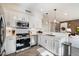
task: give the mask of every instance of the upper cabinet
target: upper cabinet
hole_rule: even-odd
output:
[[[6,26],[15,27],[15,24],[17,20],[23,20],[27,22],[28,22],[29,18],[28,19],[28,14],[25,13],[17,9],[17,10],[14,8],[7,7],[3,6],[4,11],[5,15],[4,13],[6,24]]]

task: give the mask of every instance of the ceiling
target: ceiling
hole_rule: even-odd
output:
[[[79,19],[79,3],[23,3],[17,4],[17,3],[14,5],[18,5],[21,9],[33,11],[31,12],[36,11],[37,11],[43,14],[48,13],[48,15],[46,15],[50,18],[48,19],[52,21],[53,20],[55,20],[55,13],[54,9],[57,9],[56,14],[56,20],[60,21],[64,21],[71,20]]]
[[[27,9],[38,11],[44,14],[44,13],[48,13],[49,20],[52,20],[50,21],[54,20],[55,16],[55,12],[54,9],[56,8],[57,9],[56,14],[56,19],[59,21],[65,21],[70,20],[79,19],[79,3],[30,3],[28,4],[21,4],[21,7],[22,5],[25,9],[29,8]]]

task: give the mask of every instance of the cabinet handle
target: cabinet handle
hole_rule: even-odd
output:
[[[47,43],[47,40],[45,40],[45,43]]]

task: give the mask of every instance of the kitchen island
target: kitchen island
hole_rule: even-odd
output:
[[[66,33],[54,33],[50,34],[39,34],[38,37],[38,45],[40,45],[46,49],[50,52],[56,55],[63,55],[63,54],[62,50],[63,52],[62,47],[62,43],[67,42],[68,42],[68,34]]]

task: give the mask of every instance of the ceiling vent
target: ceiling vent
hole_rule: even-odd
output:
[[[29,10],[24,10],[28,13],[31,13],[31,11]]]

